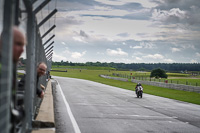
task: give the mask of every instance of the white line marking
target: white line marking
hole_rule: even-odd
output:
[[[58,87],[60,91],[64,101],[65,105],[67,109],[68,114],[72,123],[75,133],[81,133],[81,132],[75,119],[72,113],[69,105],[65,97],[60,85],[57,80],[55,81],[58,83]]]

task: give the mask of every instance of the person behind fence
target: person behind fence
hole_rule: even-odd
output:
[[[44,75],[45,75],[45,74],[47,67],[45,63],[44,62],[40,62],[39,64],[38,62],[37,69],[37,74],[36,89],[36,93],[38,97],[43,98],[44,96],[44,92],[45,88],[42,84],[38,85],[39,81],[39,78]],[[22,91],[23,91],[25,90],[24,86],[25,88],[25,75],[26,77],[25,73],[24,75],[19,82],[18,87],[19,85],[19,90]]]
[[[46,77],[46,81],[49,81],[51,78],[50,72],[49,70],[46,74],[47,78]]]
[[[136,84],[135,91],[137,95],[138,87],[138,86],[142,86],[141,83],[137,83],[137,86]]]
[[[40,77],[45,75],[46,73],[47,66],[44,62],[40,62],[37,67],[37,86],[39,82],[39,79]],[[44,97],[44,91],[42,91],[46,89],[45,88],[42,84],[38,85],[41,87],[39,89],[38,86],[36,92],[39,97],[42,98]]]
[[[12,31],[13,35],[13,49],[12,47],[13,55],[12,59],[13,61],[13,75],[12,80],[11,101],[10,105],[11,115],[11,120],[12,126],[10,132],[14,132],[18,129],[16,127],[21,121],[24,117],[25,115],[24,108],[22,106],[18,106],[17,103],[16,95],[17,89],[17,64],[20,57],[24,50],[24,47],[26,43],[26,39],[24,34],[22,33],[18,27],[13,27]],[[0,53],[2,52],[1,50],[2,46],[1,45],[2,41],[1,37],[3,36],[0,36]]]

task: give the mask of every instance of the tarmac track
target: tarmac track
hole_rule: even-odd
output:
[[[54,100],[55,115],[56,127],[56,132],[59,133],[200,133],[200,106],[198,105],[178,101],[146,94],[144,94],[142,99],[140,98],[136,98],[135,92],[114,87],[90,81],[79,79],[52,76],[56,80],[52,81]]]

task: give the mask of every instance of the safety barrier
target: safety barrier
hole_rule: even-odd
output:
[[[48,43],[56,36],[51,34],[55,26],[55,19],[53,27],[48,26],[50,30],[44,30],[42,36],[41,33],[42,33],[40,28],[58,11],[55,9],[39,22],[37,18],[37,13],[41,11],[51,0],[45,0],[41,3],[36,7],[34,7],[34,3],[38,0],[0,0],[0,28],[2,45],[0,56],[0,118],[0,132],[4,133],[15,132],[28,133],[32,131],[32,124],[37,113],[38,108],[42,100],[36,96],[36,88],[40,83],[46,86],[46,76],[41,77],[39,80],[39,84],[36,85],[36,81],[37,73],[36,71],[37,67],[37,63],[41,62],[45,62],[47,65],[47,71],[50,71],[53,53],[53,48],[52,44],[55,42]],[[25,68],[26,74],[25,82],[24,107],[25,114],[24,118],[20,120],[17,124],[11,120],[11,105],[12,96],[16,94],[16,90],[13,91],[13,79],[17,81],[17,77],[12,73],[17,73],[17,66],[13,62],[12,58],[13,34],[12,29],[13,25],[25,30],[27,42],[26,49],[26,64]],[[53,35],[50,38],[46,39],[47,36]],[[14,130],[11,130],[11,127],[14,127]],[[14,107],[16,103],[14,100]]]
[[[144,84],[148,85],[161,87],[166,88],[174,89],[178,90],[182,90],[187,91],[200,93],[200,87],[185,85],[178,84],[164,83],[151,81],[147,81],[141,80],[131,79],[131,82]],[[102,75],[99,76],[101,77],[115,80],[126,81],[127,83],[128,79],[129,78],[123,78],[113,77]]]
[[[174,89],[178,90],[182,90],[187,91],[200,93],[200,87],[186,85],[178,84],[165,83],[161,82],[148,81],[140,80],[132,79],[131,81],[135,83],[138,83],[139,82],[143,84],[155,86],[166,88]]]

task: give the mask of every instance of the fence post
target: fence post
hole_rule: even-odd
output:
[[[10,121],[10,105],[12,96],[11,95],[12,85],[13,69],[12,56],[13,36],[12,31],[12,27],[14,23],[14,16],[15,4],[14,0],[4,0],[4,9],[3,20],[3,24],[2,41],[2,46],[1,61],[2,67],[1,67],[0,86],[0,129],[2,133],[9,133],[10,131],[11,124]]]
[[[27,60],[26,64],[26,75],[25,94],[25,110],[26,116],[23,124],[23,128],[25,131],[26,132],[31,132],[32,128],[33,113],[33,109],[34,105],[33,106],[34,100],[34,94],[35,96],[34,89],[36,88],[35,84],[36,78],[36,66],[31,64],[36,64],[35,50],[36,48],[36,35],[35,37],[36,29],[36,24],[35,17],[32,11],[32,5],[30,1],[28,1],[24,0],[24,5],[25,5],[28,17],[27,26],[27,41],[28,45],[26,47]]]

